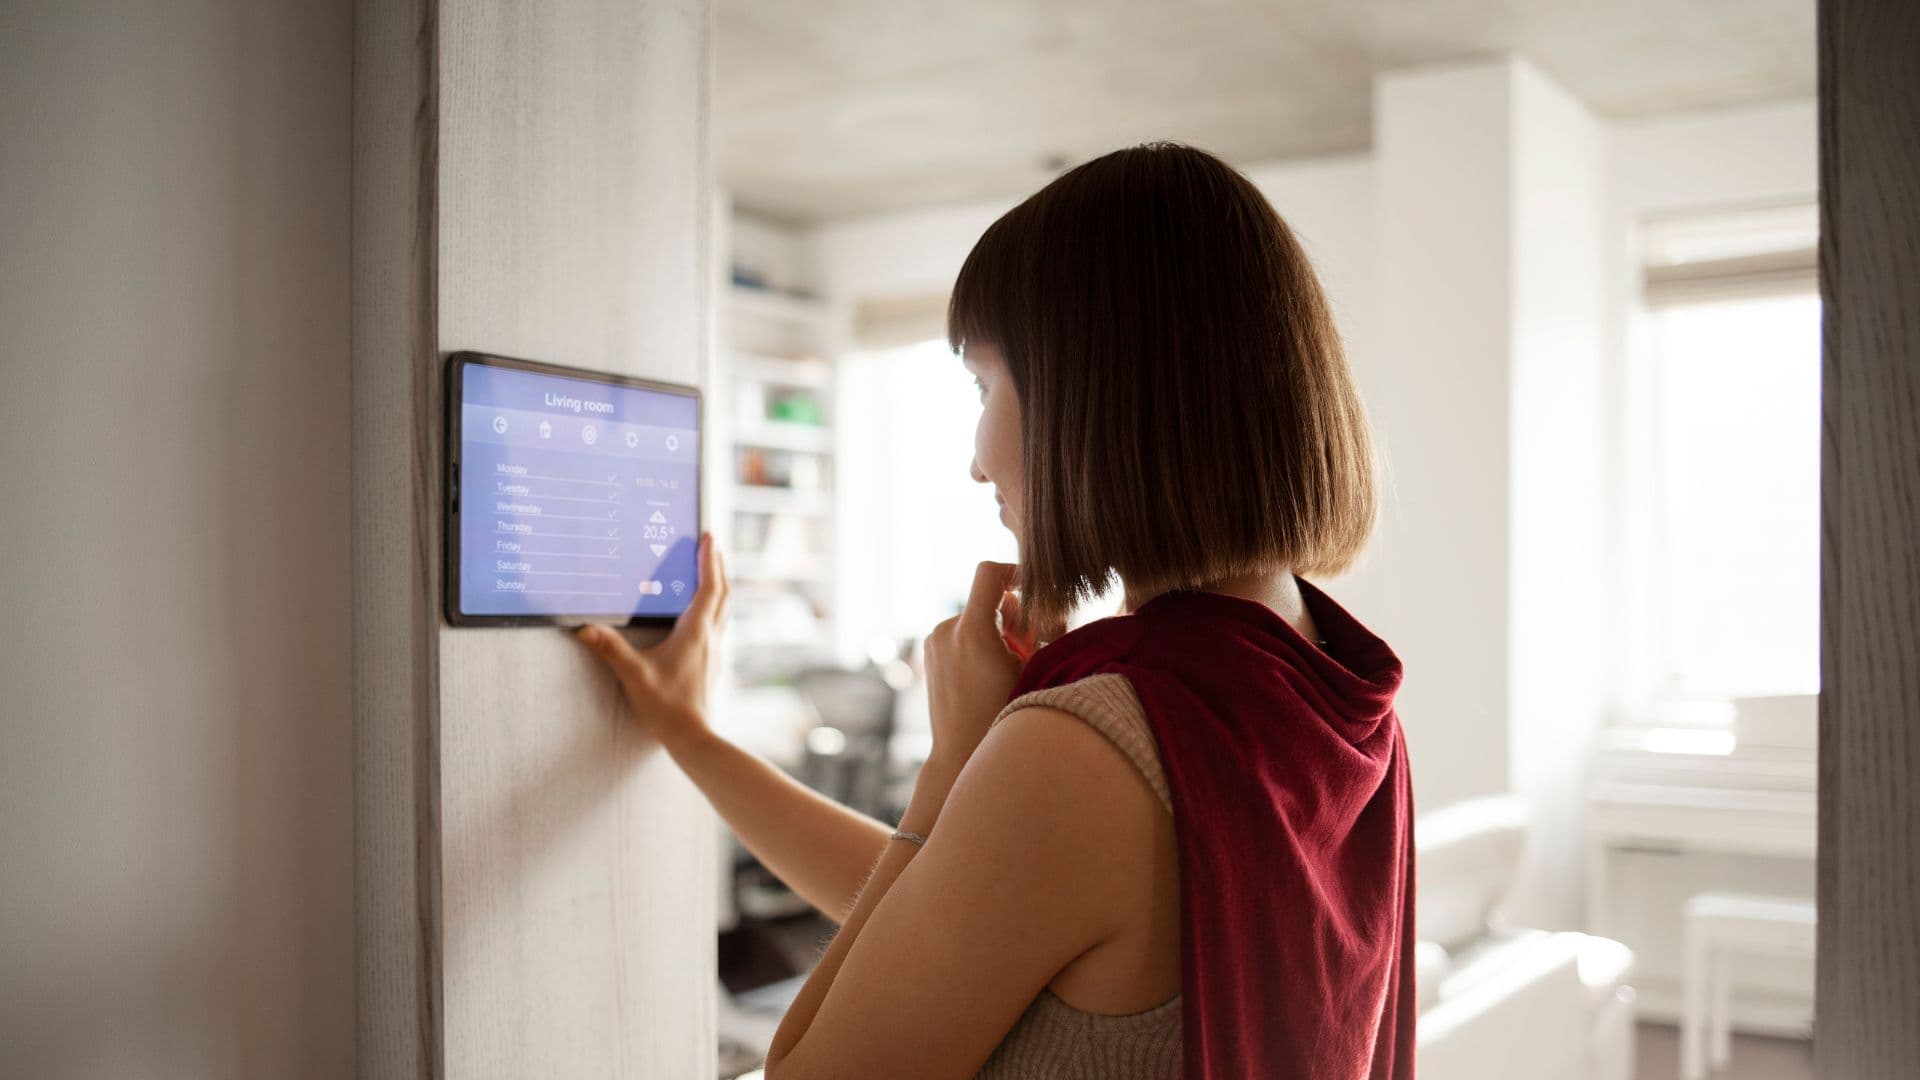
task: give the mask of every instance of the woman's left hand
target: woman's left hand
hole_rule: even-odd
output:
[[[1016,569],[1015,565],[984,560],[978,566],[969,599],[960,613],[938,624],[925,638],[924,658],[929,694],[933,747],[916,794],[922,801],[932,798],[937,804],[1009,699],[1027,659],[1038,645],[1019,617],[1019,596],[1007,589]]]

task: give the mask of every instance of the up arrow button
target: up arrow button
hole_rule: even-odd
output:
[[[649,519],[649,523],[664,523],[666,519],[661,511],[656,510]]]

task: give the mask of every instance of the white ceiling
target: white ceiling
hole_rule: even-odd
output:
[[[1370,142],[1370,87],[1374,72],[1514,53],[1525,57],[1608,119],[1811,97],[1815,87],[1814,0],[949,0],[717,0],[716,167],[740,208],[784,223],[802,223],[1029,192],[1068,165],[1119,146],[1158,137],[1185,140],[1241,164],[1366,149]]]

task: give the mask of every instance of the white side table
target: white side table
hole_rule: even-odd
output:
[[[1684,991],[1681,1038],[1681,1075],[1684,1080],[1701,1080],[1705,1075],[1709,1049],[1712,1068],[1725,1068],[1730,1055],[1729,984],[1728,958],[1736,954],[1812,958],[1815,952],[1816,912],[1814,904],[1803,900],[1711,892],[1694,895],[1685,904],[1684,931]]]

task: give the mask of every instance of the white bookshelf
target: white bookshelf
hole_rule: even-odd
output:
[[[729,574],[734,586],[730,633],[733,673],[741,686],[763,683],[808,664],[832,662],[837,644],[836,516],[837,358],[846,336],[843,311],[826,302],[729,284],[724,286],[713,411],[724,418],[724,445],[714,468],[715,510],[724,515]]]

